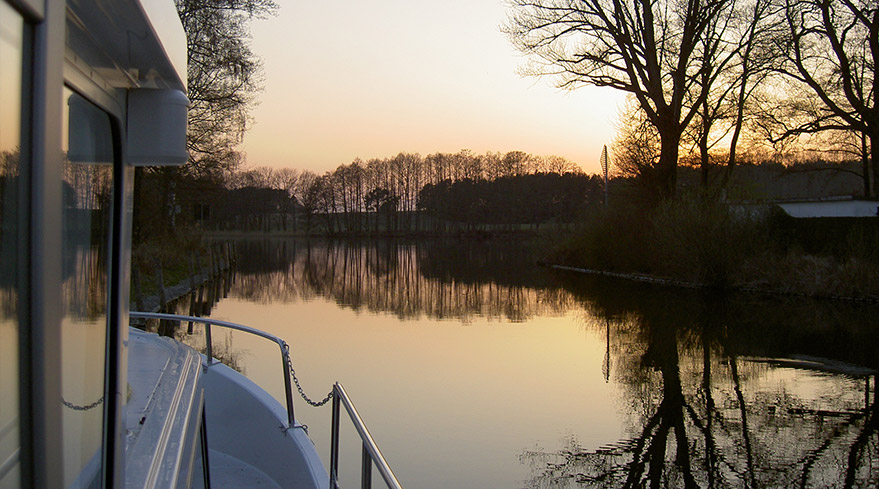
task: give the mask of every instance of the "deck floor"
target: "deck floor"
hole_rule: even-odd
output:
[[[209,459],[211,479],[211,486],[218,489],[234,488],[282,489],[276,482],[262,471],[251,465],[236,458],[214,450],[210,450],[208,455]]]

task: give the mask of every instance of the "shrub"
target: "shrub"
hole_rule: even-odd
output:
[[[603,209],[599,209],[588,217],[583,226],[583,231],[571,237],[555,249],[552,259],[569,265],[607,271],[651,273],[651,263],[646,253],[641,252],[648,239],[647,234],[650,225],[648,219],[639,213],[624,212],[618,209],[607,212]]]
[[[596,213],[579,234],[563,244],[553,258],[557,262],[594,269],[627,273],[644,273],[721,289],[741,287],[781,293],[805,294],[810,296],[879,299],[879,220],[872,218],[843,218],[793,219],[777,208],[761,215],[738,213],[710,193],[694,192],[663,202],[650,210],[622,209]]]
[[[596,215],[584,227],[584,231],[561,246],[554,258],[568,264],[602,270],[651,274],[718,287],[728,286],[736,279],[741,264],[748,255],[758,252],[765,244],[766,226],[761,220],[735,214],[726,204],[715,199],[710,194],[696,193],[669,200],[650,210],[618,209]]]
[[[710,194],[698,193],[669,200],[659,205],[651,215],[651,234],[655,244],[655,268],[670,276],[715,287],[726,287],[733,284],[738,275],[742,263],[765,248],[765,227],[762,221],[746,215],[735,214],[727,204],[716,199]]]

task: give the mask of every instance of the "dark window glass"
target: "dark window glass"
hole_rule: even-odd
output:
[[[107,330],[108,277],[114,151],[111,121],[107,114],[77,94],[65,88],[63,124],[64,173],[63,177],[62,290],[64,309],[62,324],[62,393],[64,407],[62,413],[65,487],[90,488],[100,486],[103,431],[105,362]]]

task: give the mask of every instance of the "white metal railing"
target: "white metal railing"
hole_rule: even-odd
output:
[[[370,489],[372,481],[372,465],[375,464],[387,487],[391,489],[402,489],[401,485],[392,471],[343,387],[337,382],[333,387],[330,476],[330,489],[339,489],[338,480],[340,418],[340,407],[344,406],[362,441],[361,484],[361,489]]]
[[[215,325],[252,334],[266,339],[275,343],[279,346],[283,368],[286,406],[288,417],[288,427],[294,426],[294,411],[291,380],[291,370],[289,358],[289,347],[285,341],[276,336],[257,329],[235,323],[208,318],[158,313],[132,311],[128,314],[131,318],[154,319],[184,322],[200,323],[205,325],[206,356],[208,368],[213,364],[211,333],[211,326]]]
[[[309,400],[296,382],[297,386],[304,399],[312,405],[319,406],[332,398],[332,406],[330,478],[330,489],[338,489],[339,437],[341,408],[343,405],[362,442],[361,489],[371,489],[372,475],[372,466],[375,465],[389,489],[402,489],[401,485],[388,464],[342,385],[336,382],[329,396],[319,403]],[[154,319],[205,324],[205,332],[207,368],[213,364],[211,333],[211,326],[219,326],[252,334],[276,343],[280,350],[284,376],[285,396],[289,427],[294,426],[294,412],[291,380],[293,373],[289,352],[289,347],[284,340],[276,336],[254,328],[235,323],[208,318],[159,313],[131,311],[128,315],[132,318]]]

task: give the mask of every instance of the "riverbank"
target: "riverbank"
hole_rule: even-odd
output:
[[[182,249],[173,247],[160,249],[154,247],[147,251],[141,249],[138,257],[132,262],[132,299],[130,303],[130,309],[145,312],[159,312],[166,311],[168,306],[187,294],[192,294],[191,316],[196,312],[205,295],[206,285],[217,281],[222,275],[230,273],[237,260],[237,249],[232,241],[213,241],[194,248]]]
[[[879,220],[872,218],[849,219],[841,218],[795,219],[774,208],[759,214],[747,214],[734,211],[724,203],[696,198],[671,200],[645,212],[617,209],[596,217],[580,231],[552,248],[544,262],[553,266],[575,271],[679,287],[764,293],[874,303],[879,301]]]
[[[623,273],[589,269],[553,264],[542,264],[550,268],[556,270],[608,277],[637,282],[654,284],[663,286],[684,288],[691,289],[716,290],[718,288],[702,283],[682,281],[668,278],[635,273]],[[740,292],[770,295],[777,295],[818,299],[824,299],[858,303],[879,304],[879,296],[859,296],[859,297],[806,292],[798,290],[794,287],[778,288],[759,287],[731,284],[723,289],[728,292]]]

